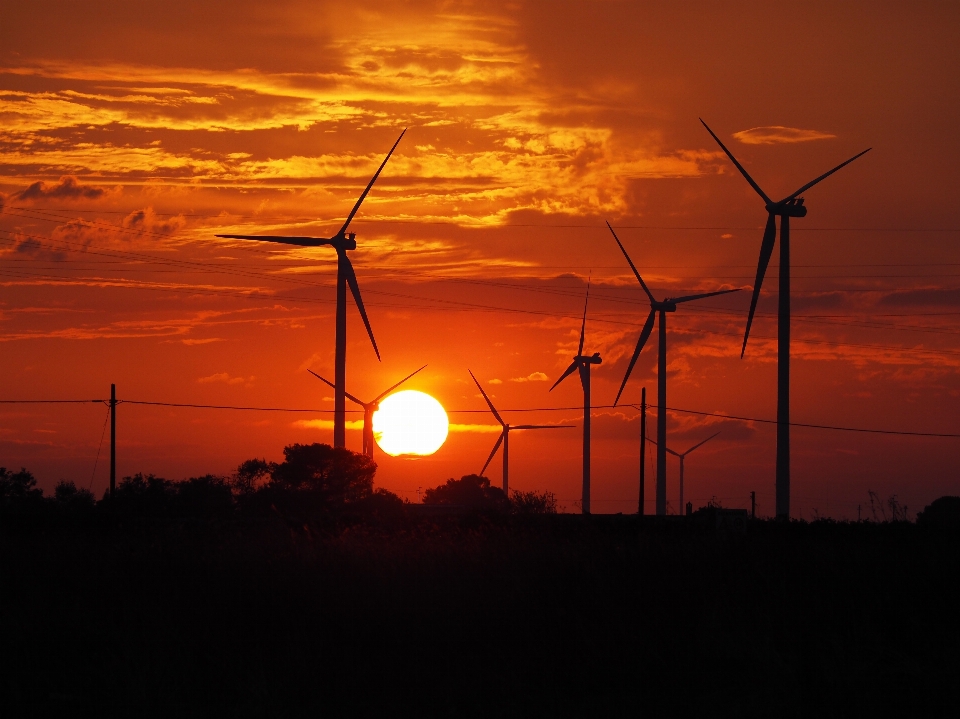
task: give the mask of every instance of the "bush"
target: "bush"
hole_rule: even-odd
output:
[[[95,506],[95,498],[92,492],[86,489],[78,488],[73,481],[61,480],[54,489],[54,502],[59,509],[68,513],[89,512],[93,510]]]
[[[954,496],[944,496],[935,500],[922,511],[918,513],[916,521],[919,526],[941,529],[960,530],[960,497]]]
[[[202,477],[189,479],[175,483],[176,498],[174,503],[173,512],[178,516],[211,519],[217,517],[225,517],[231,514],[234,506],[231,486],[225,478],[212,475],[206,475]]]
[[[538,492],[534,491],[525,492],[514,490],[511,502],[513,513],[524,515],[537,514],[557,514],[557,501],[554,493],[549,491]]]
[[[489,478],[472,474],[464,476],[460,480],[449,479],[445,484],[425,490],[423,504],[445,505],[467,507],[478,509],[507,512],[510,508],[510,501],[501,489],[491,486]]]
[[[132,476],[124,477],[116,487],[112,499],[108,495],[107,499],[113,509],[120,513],[137,516],[156,517],[166,516],[170,514],[176,495],[176,489],[173,483],[165,479],[157,477],[152,474],[146,475],[139,473]]]

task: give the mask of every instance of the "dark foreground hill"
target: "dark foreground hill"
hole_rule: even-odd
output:
[[[744,535],[724,533],[686,519],[665,523],[628,517],[462,515],[415,517],[406,512],[331,529],[274,519],[100,521],[0,527],[0,625],[5,667],[0,674],[0,702],[5,716],[100,714],[132,716],[659,716],[940,716],[960,700],[960,625],[957,597],[960,545],[952,531],[909,524],[751,523]]]

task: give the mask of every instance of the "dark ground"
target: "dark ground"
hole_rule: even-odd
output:
[[[689,521],[641,522],[635,517],[532,516],[526,517],[449,516],[370,522],[341,531],[291,531],[280,521],[201,523],[166,521],[55,523],[42,527],[0,526],[0,641],[4,658],[0,678],[0,709],[5,717],[90,713],[144,717],[161,716],[632,716],[953,716],[960,697],[960,544],[955,536],[911,524],[751,523],[745,535],[724,534]]]

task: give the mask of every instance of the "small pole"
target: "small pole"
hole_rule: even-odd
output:
[[[756,504],[755,491],[751,491],[750,496],[751,494],[751,519],[756,519]]]
[[[110,479],[109,492],[111,499],[114,495],[116,482],[116,407],[117,403],[116,396],[116,385],[111,383],[110,416],[111,431],[110,464]]]
[[[639,497],[639,505],[638,514],[642,516],[644,512],[645,476],[645,457],[646,435],[646,389],[642,387],[641,402],[640,429],[641,430],[640,447]]]

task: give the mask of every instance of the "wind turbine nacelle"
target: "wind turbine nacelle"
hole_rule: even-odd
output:
[[[779,205],[774,210],[776,214],[782,217],[805,217],[807,213],[803,198],[799,198]]]
[[[357,245],[355,238],[356,237],[355,233],[348,233],[343,240],[342,245],[345,250],[352,250],[356,249]]]

